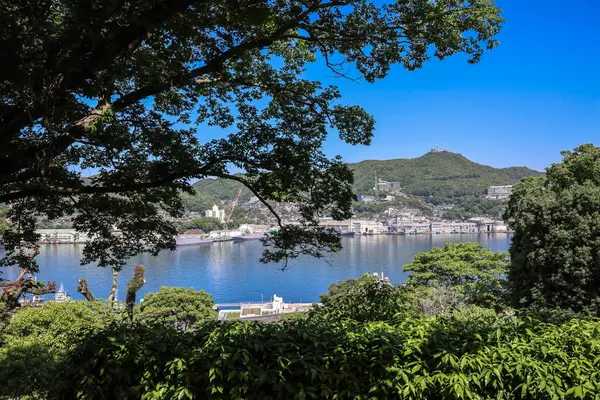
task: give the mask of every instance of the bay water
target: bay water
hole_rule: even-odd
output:
[[[406,281],[407,275],[403,270],[403,265],[411,261],[418,252],[428,251],[435,246],[443,246],[445,242],[477,241],[494,251],[507,251],[511,240],[510,234],[490,234],[420,235],[411,236],[385,235],[342,237],[343,250],[323,260],[307,257],[291,260],[283,272],[278,264],[263,264],[259,262],[263,247],[259,240],[237,243],[227,242],[181,247],[176,251],[162,253],[156,257],[144,254],[132,259],[119,275],[118,298],[124,301],[127,282],[132,276],[134,266],[140,264],[146,267],[146,284],[138,294],[138,300],[149,292],[157,291],[162,286],[177,286],[204,290],[212,295],[216,303],[250,302],[267,301],[274,295],[282,296],[285,302],[316,302],[332,283],[351,278],[358,278],[366,272],[383,272],[394,285]],[[80,266],[83,245],[64,244],[60,245],[42,245],[40,254],[37,258],[40,268],[38,279],[46,281],[55,281],[58,287],[62,283],[73,299],[84,299],[76,290],[78,278],[86,278],[89,287],[96,297],[107,297],[112,283],[112,271],[108,268],[100,268],[94,265]],[[2,268],[2,279],[11,280],[19,276],[16,268]]]

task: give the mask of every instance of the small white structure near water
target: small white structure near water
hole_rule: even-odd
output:
[[[272,308],[275,313],[280,313],[285,307],[285,305],[282,297],[279,297],[275,295],[274,294],[272,304]]]
[[[62,282],[58,291],[55,295],[55,302],[57,302],[59,303],[67,301],[69,299],[69,295],[68,294],[65,290],[63,285]]]

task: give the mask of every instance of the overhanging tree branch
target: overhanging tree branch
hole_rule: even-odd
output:
[[[239,177],[234,175],[229,174],[225,174],[220,177],[232,180],[237,181],[243,184],[265,205],[276,219],[279,226],[283,228],[283,223],[281,218],[277,212],[274,209],[258,191],[252,187],[252,184],[245,179]]]

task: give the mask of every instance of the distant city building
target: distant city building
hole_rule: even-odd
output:
[[[479,232],[479,224],[472,222],[456,222],[440,221],[438,222],[431,222],[430,227],[430,231],[435,234],[448,233],[475,233]]]
[[[512,185],[506,185],[504,186],[489,186],[487,189],[487,193],[486,198],[493,199],[508,199],[512,193]]]
[[[381,223],[375,221],[354,219],[351,220],[337,221],[329,219],[321,219],[319,222],[319,226],[330,228],[332,228],[341,232],[353,232],[357,234],[376,234],[386,232],[387,228]]]
[[[433,153],[440,153],[444,152],[449,153],[451,152],[449,146],[446,146],[446,148],[441,150],[439,146],[435,146],[437,147],[431,149],[430,152]]]
[[[218,219],[222,222],[224,222],[225,216],[225,212],[223,209],[219,209],[217,205],[213,205],[212,209],[210,210],[206,210],[205,215],[207,217],[217,218]]]
[[[376,187],[374,187],[374,190],[391,192],[392,191],[398,191],[402,188],[401,187],[399,182],[388,182],[383,180],[379,180]]]
[[[328,228],[332,228],[341,232],[348,232],[353,231],[352,222],[351,220],[336,221],[330,218],[320,218],[319,225],[320,226]]]
[[[90,240],[86,233],[79,232],[74,229],[40,229],[35,232],[40,235],[40,243],[85,243]]]
[[[421,234],[430,232],[430,224],[424,223],[408,223],[410,224],[405,224],[401,226],[402,231],[406,234]]]
[[[356,233],[365,234],[377,234],[387,232],[387,228],[381,223],[375,221],[365,220],[351,220],[352,226],[351,231]]]
[[[477,224],[479,231],[483,233],[488,232],[488,233],[495,232],[507,232],[509,231],[508,227],[505,222],[496,220],[492,220],[487,218],[471,218],[467,222]]]

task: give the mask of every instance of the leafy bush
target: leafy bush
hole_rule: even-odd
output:
[[[600,353],[600,323],[596,321],[571,320],[559,325],[545,324],[532,319],[500,316],[489,310],[473,309],[451,316],[426,319],[407,319],[395,325],[380,322],[358,323],[351,321],[337,323],[318,320],[268,324],[242,322],[234,323],[210,323],[193,333],[183,333],[157,326],[116,327],[93,337],[62,366],[62,372],[49,392],[54,398],[219,399],[300,399],[304,398],[337,399],[397,398],[408,399],[469,399],[596,398],[600,393],[600,373],[597,364]]]
[[[166,287],[162,286],[158,292],[148,294],[144,297],[144,301],[136,308],[136,319],[144,321],[148,321],[161,323],[169,325],[177,329],[188,330],[198,326],[208,320],[216,320],[218,315],[214,308],[214,302],[211,295],[203,291],[197,291],[191,288],[187,289],[179,287]]]
[[[447,243],[443,248],[435,247],[430,251],[417,253],[413,261],[404,266],[404,271],[411,273],[406,284],[410,286],[429,287],[449,286],[461,293],[468,304],[491,308],[502,309],[506,304],[506,281],[505,276],[508,268],[509,258],[507,253],[501,252],[494,252],[475,242],[464,242],[460,243]]]
[[[30,387],[38,387],[43,392],[60,371],[60,366],[68,354],[73,351],[88,337],[96,333],[115,321],[119,320],[119,313],[101,302],[69,301],[62,303],[49,302],[40,308],[25,308],[19,311],[10,319],[2,338],[3,344],[0,350],[0,383],[0,396],[8,393],[17,396],[29,393]]]
[[[321,317],[327,320],[351,320],[360,322],[373,321],[391,321],[400,311],[405,311],[408,307],[402,300],[399,287],[392,286],[382,279],[366,273],[364,276],[358,279],[350,279],[330,285],[327,293],[320,296],[322,305],[315,308],[311,313],[311,318]]]

